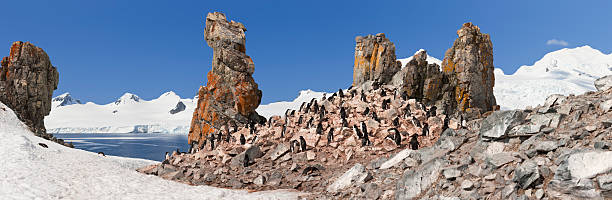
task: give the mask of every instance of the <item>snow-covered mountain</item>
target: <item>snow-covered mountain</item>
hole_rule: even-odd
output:
[[[81,104],[81,101],[77,99],[75,99],[69,94],[71,93],[65,93],[63,94],[58,96],[52,99],[52,107],[54,108],[60,106],[64,106],[76,104]]]
[[[45,119],[45,124],[49,133],[160,133],[179,133],[184,134],[188,132],[196,100],[192,99],[182,99],[173,92],[166,92],[158,98],[148,101],[142,99],[135,94],[127,93],[112,103],[100,105],[90,102],[83,104],[70,104],[53,106],[49,115]],[[59,99],[71,96],[64,94],[53,99]]]
[[[502,109],[523,108],[527,106],[534,106],[542,102],[551,94],[561,94],[565,95],[574,94],[581,94],[588,91],[596,91],[593,82],[598,78],[612,74],[612,54],[605,54],[588,46],[573,48],[566,48],[549,53],[531,66],[521,66],[513,75],[507,75],[500,69],[495,69],[495,80],[494,93],[498,104],[502,106]]]
[[[127,93],[114,102],[104,105],[98,105],[91,102],[81,104],[67,93],[54,98],[51,114],[45,118],[45,124],[49,133],[127,133],[131,132],[146,133],[174,133],[187,134],[197,99],[182,99],[172,91],[162,94],[159,98],[148,101],[143,100],[136,95]],[[507,75],[499,68],[495,68],[495,81],[494,92],[498,104],[504,109],[523,108],[527,106],[534,106],[543,102],[550,94],[578,94],[595,90],[593,83],[599,77],[612,74],[612,54],[605,54],[588,46],[584,46],[570,49],[566,48],[546,54],[541,60],[537,61],[531,66],[521,66],[513,75]],[[321,98],[326,92],[317,92],[310,90],[304,90],[292,101],[282,101],[259,106],[256,111],[266,118],[275,115],[283,115],[286,109],[298,109],[303,102],[309,101],[313,98]],[[441,60],[428,56],[427,61],[441,65]],[[409,61],[411,57],[399,60],[404,64]]]

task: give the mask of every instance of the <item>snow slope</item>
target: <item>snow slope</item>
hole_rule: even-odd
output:
[[[428,55],[426,59],[426,60],[429,64],[434,63],[439,65],[440,66],[442,65],[442,61],[434,57]],[[411,59],[412,61],[413,56],[409,56],[411,57],[400,59],[397,60],[400,61],[402,65],[402,69]],[[423,49],[421,49],[414,53],[415,54],[416,54],[422,51],[426,51]]]
[[[276,115],[283,116],[287,109],[291,109],[295,110],[299,109],[303,102],[310,102],[314,98],[318,99],[318,102],[322,98],[324,94],[331,95],[331,93],[320,92],[316,92],[311,90],[301,90],[297,98],[290,102],[284,101],[276,102],[264,105],[260,105],[256,110],[259,114],[267,118]]]
[[[138,173],[134,169],[154,163],[156,161],[109,156],[103,157],[91,152],[68,148],[35,136],[27,128],[8,107],[0,102],[0,154],[4,158],[0,168],[0,199],[183,199],[296,199],[298,194],[287,190],[270,191],[251,193],[241,190],[233,190],[204,186],[192,186],[162,179],[158,177]],[[45,143],[49,148],[42,148],[38,143]]]
[[[176,133],[187,134],[195,105],[196,99],[182,99],[173,92],[166,92],[158,98],[149,101],[143,100],[136,95],[128,93],[125,94],[114,102],[104,105],[98,105],[94,103],[61,105],[61,103],[54,104],[50,113],[45,119],[45,124],[49,133],[126,133],[130,132],[137,133]],[[186,106],[185,110],[173,114],[169,112],[179,105],[180,101]],[[53,102],[63,102],[59,99],[74,99],[68,94],[64,94],[53,99]]]
[[[573,48],[566,48],[549,53],[531,66],[521,66],[513,75],[507,75],[500,69],[495,69],[495,82],[494,93],[498,104],[502,106],[502,109],[523,108],[527,106],[535,106],[539,103],[544,101],[546,97],[552,94],[561,94],[566,95],[573,94],[577,95],[589,91],[596,91],[593,82],[598,78],[612,74],[612,54],[605,54],[588,46]]]

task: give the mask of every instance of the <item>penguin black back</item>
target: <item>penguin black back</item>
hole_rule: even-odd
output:
[[[303,136],[301,136],[299,137],[300,143],[300,148],[302,152],[305,152],[306,150],[306,142]]]
[[[328,144],[332,142],[333,142],[333,135],[334,129],[333,127],[331,128],[330,129],[327,136]]]
[[[240,143],[241,145],[245,145],[246,143],[246,139],[244,135],[242,133],[240,136]]]

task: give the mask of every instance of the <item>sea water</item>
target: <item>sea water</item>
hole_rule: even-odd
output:
[[[187,140],[187,135],[167,134],[154,134],[132,133],[126,133],[114,134],[110,133],[106,134],[87,134],[54,134],[54,136],[67,142],[72,142],[75,148],[97,153],[102,152],[106,155],[147,159],[151,160],[162,161],[165,159],[165,153],[175,151],[178,149],[184,152],[188,151],[189,146]]]

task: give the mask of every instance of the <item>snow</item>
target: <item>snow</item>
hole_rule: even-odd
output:
[[[287,190],[280,190],[250,193],[244,190],[236,190],[224,189],[207,186],[194,186],[166,180],[155,176],[147,175],[136,172],[136,168],[156,163],[155,161],[111,156],[102,157],[94,153],[81,150],[68,148],[35,136],[27,128],[8,107],[0,102],[0,153],[3,157],[3,161],[0,167],[0,199],[235,199],[296,199],[299,193]],[[45,143],[49,148],[42,148],[38,143]]]
[[[52,99],[52,107],[64,106],[76,104],[81,104],[81,101],[77,99],[72,98],[72,97],[69,93],[65,93],[63,94],[58,96]]]
[[[126,93],[114,102],[104,105],[100,105],[90,102],[83,104],[74,104],[63,106],[54,106],[49,114],[45,119],[45,124],[49,133],[127,133],[131,132],[138,133],[164,133],[187,134],[197,99],[181,99],[178,95],[173,92],[166,92],[156,99],[148,101],[141,99],[136,94]],[[174,109],[180,101],[187,106],[185,110],[174,114],[170,114],[170,110]]]
[[[310,102],[315,97],[319,102],[324,94],[330,95],[333,93],[317,92],[310,90],[301,90],[297,98],[290,102],[284,101],[276,102],[265,105],[260,105],[256,110],[259,114],[267,118],[274,116],[283,116],[286,110],[289,109],[298,110],[303,102]]]
[[[524,108],[528,106],[535,106],[545,101],[546,97],[553,94],[559,94],[566,95],[573,94],[577,95],[589,91],[596,91],[593,82],[598,78],[612,74],[612,54],[605,54],[588,46],[573,48],[566,48],[549,53],[531,66],[521,66],[513,75],[507,75],[500,69],[495,69],[495,82],[494,93],[498,104],[502,106],[502,109],[509,109]]]
[[[59,97],[75,99],[65,94],[54,98],[54,103],[50,115],[45,118],[45,122],[48,132],[55,133],[126,133],[130,132],[147,133],[168,133],[187,134],[197,99],[182,99],[173,92],[166,92],[156,99],[146,101],[134,94],[126,93],[115,102],[104,105],[99,105],[89,102],[85,104],[73,103],[68,103],[61,105],[55,101]],[[543,103],[548,96],[554,94],[581,94],[585,92],[595,90],[593,83],[597,78],[612,74],[612,54],[605,54],[588,46],[573,48],[567,48],[549,53],[531,66],[521,66],[514,74],[506,75],[499,67],[494,70],[495,78],[494,94],[498,103],[502,109],[518,109]],[[326,92],[317,92],[310,90],[299,91],[298,97],[291,101],[282,101],[259,106],[256,111],[261,115],[267,118],[274,115],[282,116],[287,109],[298,109],[303,102],[308,102],[313,98],[320,99]],[[179,101],[186,105],[186,110],[171,115],[169,111],[175,108]],[[441,60],[428,55],[427,62],[441,64]],[[404,66],[412,57],[399,60]]]
[[[432,56],[427,55],[426,61],[430,64],[433,63],[438,64],[440,66],[442,65],[442,61]],[[398,59],[398,61],[400,61],[402,65],[402,68],[411,60],[413,59],[413,56],[410,56],[410,57],[402,59]],[[414,53],[415,54],[416,54],[422,51],[426,51],[423,49],[421,49]]]

